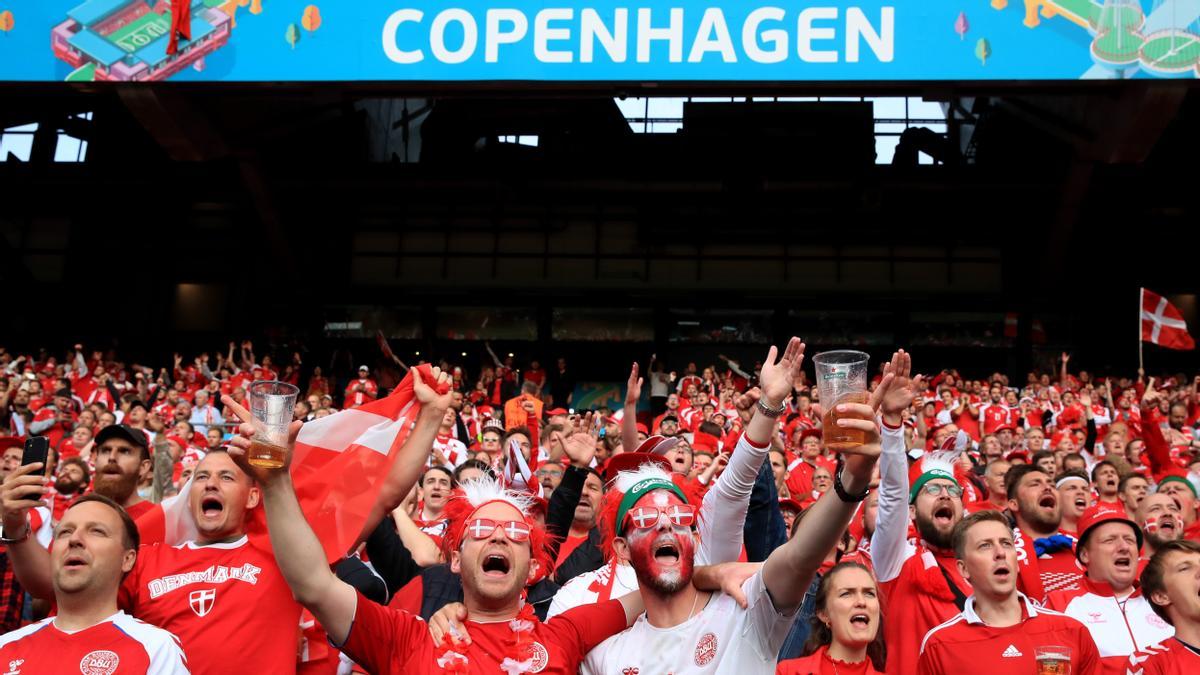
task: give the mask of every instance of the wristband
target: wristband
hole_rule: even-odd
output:
[[[778,408],[772,408],[766,405],[761,397],[756,404],[757,410],[766,417],[772,419],[777,419],[786,409],[786,403],[781,403]]]
[[[862,502],[866,498],[870,491],[869,485],[861,494],[851,494],[847,492],[842,482],[841,476],[844,463],[840,455],[839,456],[834,479],[834,489],[839,499],[845,503],[857,503]]]

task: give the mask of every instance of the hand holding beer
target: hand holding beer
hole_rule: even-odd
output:
[[[228,395],[222,396],[222,401],[242,422],[230,444],[229,455],[249,474],[261,481],[287,468],[290,460],[290,450],[303,423],[299,421],[291,421],[291,408],[294,404],[295,394],[291,394],[292,402],[282,413],[277,412],[271,420],[265,421],[258,416],[267,414],[258,412],[259,407],[251,398],[252,413]],[[268,409],[284,405],[285,401],[280,401]],[[261,384],[285,384],[262,382],[254,384],[251,388]]]
[[[815,355],[814,361],[821,405],[824,410],[822,417],[822,433],[824,446],[837,453],[866,443],[866,434],[855,425],[842,425],[838,422],[845,417],[851,417],[873,421],[873,412],[867,404],[869,400],[867,389],[867,366],[869,357],[866,353],[850,350],[836,350]]]

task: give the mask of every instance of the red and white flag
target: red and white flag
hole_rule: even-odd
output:
[[[1142,295],[1140,312],[1142,340],[1170,349],[1183,350],[1191,350],[1195,348],[1195,342],[1188,332],[1186,323],[1180,311],[1163,297],[1146,289],[1142,289]]]
[[[534,476],[534,471],[526,461],[523,454],[518,439],[510,438],[507,449],[507,455],[502,476],[502,484],[507,488],[520,491],[526,491],[537,497],[544,497],[542,485]]]
[[[421,407],[415,397],[411,371],[390,396],[307,423],[300,430],[294,447],[290,470],[300,506],[331,563],[342,559],[357,540],[393,463],[413,426]],[[186,504],[191,483],[190,479],[177,496],[163,501],[160,509],[155,509],[138,520],[144,543],[160,541],[173,545],[194,539],[199,535]],[[266,532],[264,513],[258,508],[248,516],[248,532]],[[429,365],[417,366],[424,382],[435,382]]]

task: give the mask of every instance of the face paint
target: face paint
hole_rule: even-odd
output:
[[[677,592],[691,582],[693,572],[695,540],[691,528],[682,526],[671,526],[666,516],[661,516],[657,527],[630,531],[627,539],[630,549],[631,562],[642,586],[663,594],[671,594]],[[657,490],[638,499],[634,506],[653,506],[660,508],[683,503],[676,495],[665,490]]]

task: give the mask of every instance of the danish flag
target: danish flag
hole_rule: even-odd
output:
[[[1187,326],[1179,309],[1158,294],[1143,288],[1140,311],[1142,340],[1170,349],[1183,350],[1193,350],[1196,344],[1187,330]]]

